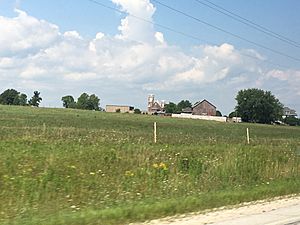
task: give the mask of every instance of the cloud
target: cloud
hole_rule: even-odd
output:
[[[269,81],[269,80],[273,79],[280,81],[281,84],[286,86],[288,90],[287,92],[292,96],[300,96],[300,71],[296,70],[284,70],[286,71],[280,70],[271,70],[266,73],[266,75],[265,79]]]
[[[15,8],[15,12],[19,15],[13,19],[0,16],[0,57],[7,57],[15,55],[23,55],[34,54],[42,48],[49,46],[55,42],[59,37],[59,28],[55,25],[47,22],[43,20],[39,20],[33,17],[29,16],[26,12],[16,9]]]
[[[154,25],[150,23],[146,23],[131,16],[130,15],[131,14],[138,17],[142,18],[152,23],[152,17],[155,12],[155,7],[151,4],[149,0],[112,0],[112,2],[121,7],[121,10],[128,13],[128,16],[121,20],[121,24],[118,28],[121,33],[115,37],[122,39],[127,39],[138,40],[142,42],[147,42],[147,43],[155,41],[155,32],[153,26]]]
[[[293,80],[299,80],[300,78],[300,71],[288,70],[284,71],[280,70],[272,70],[267,73],[267,78],[274,78],[282,81]]]

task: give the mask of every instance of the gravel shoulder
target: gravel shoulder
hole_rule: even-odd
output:
[[[198,225],[202,224],[225,225],[239,225],[243,224],[260,225],[266,224],[271,225],[279,225],[283,224],[288,225],[292,224],[295,225],[300,225],[300,195],[294,195],[290,196],[286,196],[265,200],[245,203],[233,206],[218,208],[197,213],[187,214],[155,220],[149,221],[144,223],[140,223],[140,225]]]

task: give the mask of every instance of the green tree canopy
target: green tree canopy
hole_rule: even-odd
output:
[[[21,93],[17,91],[14,89],[6,89],[0,96],[0,104],[7,105],[27,105],[27,98],[26,94]]]
[[[28,101],[29,105],[37,107],[39,107],[39,105],[42,100],[42,98],[40,96],[40,92],[36,91],[34,91],[34,95],[32,97],[29,101],[29,103]]]
[[[100,106],[99,108],[100,103],[100,99],[94,94],[93,93],[90,97],[87,93],[82,93],[78,99],[76,105],[78,109],[93,110],[100,110]]]
[[[76,108],[76,103],[73,97],[74,96],[68,95],[67,96],[63,96],[61,100],[63,103],[63,107],[68,108]]]
[[[283,106],[277,98],[273,95],[272,95],[270,91],[264,91],[260,89],[253,88],[251,89],[247,89],[239,91],[236,97],[237,104],[236,109],[237,113],[241,116],[242,120],[246,122],[251,122],[264,123],[268,124],[282,118]]]
[[[192,103],[188,100],[181,100],[177,105],[177,111],[178,113],[182,112],[183,109],[190,107],[190,108],[192,107]]]
[[[216,112],[216,116],[222,117],[222,113],[221,112],[217,110]]]
[[[86,93],[82,93],[79,97],[77,101],[77,108],[80,109],[88,109],[88,105],[89,95]]]
[[[22,94],[19,95],[19,105],[24,106],[28,105],[27,100],[27,95],[22,93]]]
[[[141,110],[137,108],[134,109],[134,114],[141,114]]]
[[[177,113],[178,109],[177,110],[177,105],[175,103],[171,102],[165,106],[165,109],[166,113]]]
[[[237,111],[235,111],[231,112],[228,116],[230,118],[236,117],[240,117],[240,116]]]
[[[93,94],[89,96],[88,103],[88,109],[91,110],[95,110],[99,111],[100,99],[94,94]]]
[[[291,126],[300,126],[300,119],[293,116],[289,116],[284,118],[283,122]]]

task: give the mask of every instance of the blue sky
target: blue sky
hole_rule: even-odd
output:
[[[96,0],[102,4],[119,9],[127,14],[109,10],[88,0],[40,1],[28,0],[20,1],[0,0],[0,87],[0,91],[10,88],[14,88],[29,95],[35,90],[39,90],[43,98],[42,106],[61,107],[61,97],[70,94],[77,98],[81,92],[94,93],[100,97],[102,108],[107,104],[130,104],[142,109],[146,109],[146,99],[148,94],[152,93],[159,99],[176,102],[185,99],[195,102],[206,98],[220,109],[225,115],[234,109],[237,90],[255,87],[270,91],[286,105],[300,111],[300,62],[275,53],[233,37],[174,12],[151,0]],[[300,43],[300,2],[296,0],[255,0],[247,1],[225,0],[210,0],[214,3],[292,40]],[[160,2],[185,12],[206,22],[264,46],[291,56],[300,59],[300,49],[248,27],[209,8],[194,0],[160,0]],[[132,14],[190,35],[196,36],[200,40],[194,40],[128,16]]]

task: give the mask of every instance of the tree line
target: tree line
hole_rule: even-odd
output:
[[[0,104],[5,105],[31,106],[39,107],[40,104],[42,100],[42,97],[40,97],[40,92],[38,91],[34,91],[33,95],[28,101],[27,96],[27,95],[18,91],[14,89],[8,89],[1,93],[0,96]],[[76,102],[73,97],[74,96],[69,95],[62,97],[63,107],[68,108],[80,109],[89,110],[101,110],[100,105],[100,100],[95,94],[89,95],[86,93],[82,93],[77,100]]]
[[[61,100],[63,103],[63,107],[68,108],[78,109],[89,110],[94,110],[98,111],[101,110],[100,105],[100,99],[95,94],[89,95],[86,93],[82,93],[78,98],[76,102],[74,98],[72,95],[63,96]]]
[[[281,121],[287,124],[295,126],[300,125],[300,119],[294,116],[290,116],[283,118],[283,104],[269,91],[253,88],[241,90],[237,93],[236,99],[237,103],[234,111],[229,114],[229,117],[241,117],[243,122],[271,124],[277,121]],[[6,89],[0,96],[0,104],[5,105],[33,106],[38,107],[42,99],[40,96],[40,92],[34,91],[33,95],[28,101],[27,94],[21,93],[14,89]],[[73,96],[69,95],[64,96],[60,99],[63,103],[63,107],[68,108],[90,110],[102,111],[99,97],[94,94],[81,93],[76,102]],[[183,100],[176,104],[171,102],[165,106],[166,113],[181,113],[183,109],[192,107],[192,103],[188,100]],[[222,116],[221,112],[217,111],[217,116]],[[137,109],[135,113],[140,113],[140,110]]]
[[[33,95],[28,101],[27,99],[27,95],[19,92],[14,89],[6,89],[0,96],[0,104],[5,105],[13,105],[28,106],[32,106],[39,107],[39,105],[42,100],[42,99],[40,96],[40,92],[36,91],[34,91]]]

